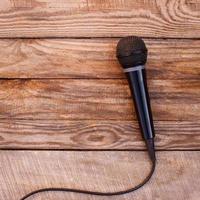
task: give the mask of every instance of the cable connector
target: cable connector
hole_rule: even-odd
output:
[[[155,162],[156,160],[155,151],[154,138],[150,138],[152,139],[148,139],[144,142],[146,142],[147,149],[149,154],[149,156],[152,162]]]

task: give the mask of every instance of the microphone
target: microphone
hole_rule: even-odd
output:
[[[117,57],[119,61],[123,68],[123,70],[127,77],[134,102],[137,115],[139,122],[140,127],[143,138],[145,141],[149,154],[151,160],[155,162],[155,155],[154,138],[155,136],[154,127],[151,108],[150,104],[150,100],[147,85],[145,65],[147,60],[147,50],[146,46],[144,42],[141,38],[134,36],[129,36],[124,38],[123,38],[118,42],[117,47]]]
[[[126,37],[120,40],[117,46],[117,57],[125,72],[127,76],[132,94],[135,100],[134,100],[137,113],[142,134],[147,146],[148,151],[150,158],[152,162],[152,166],[150,172],[142,182],[135,186],[125,190],[110,192],[102,192],[85,190],[69,188],[48,188],[40,189],[30,192],[19,200],[25,200],[30,197],[36,194],[44,192],[53,191],[72,192],[82,194],[94,195],[99,196],[113,196],[126,194],[135,191],[143,186],[149,181],[153,174],[156,166],[156,161],[154,145],[154,129],[150,104],[149,96],[147,88],[145,65],[147,58],[147,49],[143,40],[138,37],[131,36],[133,37]]]

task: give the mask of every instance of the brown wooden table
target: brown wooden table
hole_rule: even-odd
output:
[[[80,189],[103,191],[115,191],[125,189],[140,182],[148,172],[150,165],[140,133],[127,81],[115,56],[116,43],[121,37],[129,35],[137,35],[143,37],[149,50],[149,58],[147,63],[149,88],[156,130],[156,144],[158,163],[155,174],[149,183],[137,192],[117,197],[98,197],[69,193],[44,193],[36,196],[32,199],[64,200],[68,199],[115,200],[196,200],[200,199],[200,66],[200,0],[181,1],[175,0],[136,0],[33,0],[1,0],[0,5],[0,158],[0,200],[17,200],[30,191],[45,187],[70,187]]]

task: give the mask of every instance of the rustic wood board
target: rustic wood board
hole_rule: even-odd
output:
[[[116,49],[116,45],[119,39],[21,39],[5,39],[0,41],[0,78],[83,78],[125,78],[125,77],[115,55]],[[200,75],[200,40],[155,39],[145,39],[148,49],[148,60],[147,64],[148,74],[148,79],[176,79],[190,79],[199,79]]]
[[[101,150],[110,149],[124,150],[133,149],[146,149],[140,133],[137,121],[99,120],[75,120],[71,121],[67,120],[0,120],[0,149],[69,149],[97,149]],[[200,125],[200,121],[195,121],[191,122],[187,121],[155,121],[155,127],[156,137],[155,141],[157,150],[174,150],[172,149],[188,150],[192,149],[200,150],[200,133],[199,129]]]
[[[119,37],[131,34],[149,37],[154,37],[199,38],[200,24],[200,5],[198,0],[180,1],[168,0],[145,0],[139,0],[135,1],[129,0],[106,0],[102,1],[96,0],[78,0],[74,1],[52,0],[1,0],[0,5],[0,37],[56,37]]]
[[[115,191],[128,188],[138,183],[143,179],[150,169],[150,164],[148,160],[146,152],[64,152],[34,151],[0,151],[0,199],[7,200],[17,200],[25,194],[35,189],[46,187],[68,187],[102,191]],[[182,200],[198,200],[200,193],[199,187],[200,181],[199,176],[200,162],[199,158],[200,152],[158,152],[157,168],[153,177],[147,185],[138,191],[127,195],[116,197],[96,197],[85,195],[79,195],[71,193],[52,193],[36,195],[34,200],[45,199],[52,200],[57,199],[61,200],[72,199],[94,200],[108,199],[119,200],[123,199],[129,200],[134,199],[139,200],[144,199],[153,200],[158,199],[167,200],[171,199]]]
[[[135,111],[133,105],[127,80],[118,80],[106,79],[96,80],[79,79],[51,80],[0,80],[0,98],[1,102],[0,107],[0,118],[19,119],[58,119],[91,120],[98,119],[103,120],[107,119],[120,120],[131,120],[136,119]],[[200,80],[149,80],[149,88],[153,111],[155,120],[174,120],[178,121],[182,120],[195,121],[200,120],[199,112],[200,110]]]

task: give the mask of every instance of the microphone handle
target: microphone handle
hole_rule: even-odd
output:
[[[146,76],[146,72],[144,68],[136,70],[133,71],[127,72],[126,71],[126,76],[127,76],[130,88],[135,106],[136,111],[143,138],[146,141],[155,137],[154,126],[153,121],[151,108],[150,104],[150,100],[148,92]]]

